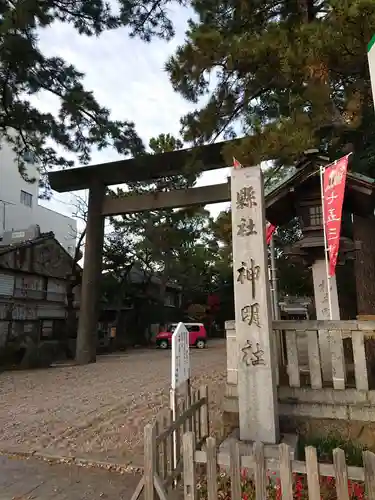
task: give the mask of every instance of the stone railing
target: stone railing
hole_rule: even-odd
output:
[[[337,390],[343,390],[347,388],[355,388],[360,391],[369,391],[369,386],[365,350],[365,338],[375,336],[375,321],[274,321],[273,326],[275,332],[282,332],[284,353],[280,357],[280,386],[299,387],[304,386],[313,389],[321,389],[330,386]]]
[[[369,375],[366,360],[366,339],[375,337],[375,321],[273,321],[277,351],[272,358],[277,373],[279,409],[280,415],[289,416],[302,416],[320,418],[324,415],[327,418],[367,421],[375,421],[375,388]],[[237,412],[237,365],[239,357],[234,321],[227,321],[226,325],[227,333],[227,379],[226,404],[229,412]]]
[[[363,391],[369,390],[369,385],[365,352],[365,339],[369,337],[375,337],[375,321],[273,321],[273,327],[275,334],[277,352],[274,357],[274,362],[278,364],[279,380],[279,386],[286,385],[290,387],[309,387],[313,389],[320,389],[324,386],[331,386],[335,389],[342,390],[348,387]],[[238,351],[234,321],[226,321],[227,341],[227,383],[232,384],[237,384],[237,371]],[[321,351],[327,349],[326,353]],[[327,374],[327,363],[329,370]]]

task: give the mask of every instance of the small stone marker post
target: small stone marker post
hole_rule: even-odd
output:
[[[246,441],[257,441],[270,444],[277,444],[279,437],[276,377],[275,369],[272,365],[273,359],[273,346],[274,338],[272,328],[271,302],[268,279],[267,252],[265,237],[266,229],[263,177],[260,167],[246,167],[232,170],[231,182],[234,288],[236,332],[238,351],[238,395],[239,405],[240,439]]]

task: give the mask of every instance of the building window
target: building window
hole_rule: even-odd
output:
[[[32,195],[29,193],[25,191],[21,190],[20,195],[20,202],[26,206],[31,207],[32,207]]]
[[[41,340],[51,339],[53,336],[53,321],[51,320],[43,320],[41,324]]]
[[[46,294],[46,283],[44,278],[40,277],[25,275],[17,275],[15,279],[14,296],[18,298],[31,299],[44,299]]]
[[[319,205],[315,206],[310,206],[309,209],[310,226],[322,226],[323,222],[322,213],[322,207]]]

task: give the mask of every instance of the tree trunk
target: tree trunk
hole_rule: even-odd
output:
[[[116,336],[114,339],[110,338],[111,350],[117,347],[119,343],[118,337],[119,333],[119,328],[121,316],[122,309],[124,302],[125,291],[128,284],[128,276],[135,262],[133,262],[129,265],[128,265],[123,275],[122,276],[117,295],[116,306],[115,319],[113,325],[116,330]]]
[[[355,265],[355,274],[357,294],[357,315],[375,315],[375,220],[361,217],[355,215],[353,221],[353,237],[357,247]],[[365,339],[365,348],[370,388],[375,388],[375,339]]]
[[[167,322],[166,315],[165,301],[168,278],[168,277],[165,270],[161,278],[161,283],[159,289],[159,295],[158,299],[160,304],[160,312],[159,321],[160,321],[159,325],[163,325],[165,327]]]
[[[67,277],[66,286],[66,323],[65,334],[67,341],[67,346],[69,349],[69,339],[76,337],[77,329],[77,318],[76,311],[74,307],[74,298],[75,300],[74,288],[81,283],[81,276],[77,269],[78,262],[82,256],[81,248],[86,234],[86,227],[80,235],[76,247],[72,262],[70,275]],[[74,357],[75,353],[71,353]]]
[[[354,215],[353,232],[354,240],[359,248],[356,252],[355,270],[357,294],[357,314],[362,315],[375,314],[375,219],[369,219]]]

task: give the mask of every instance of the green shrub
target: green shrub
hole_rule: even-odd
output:
[[[354,443],[350,440],[346,440],[336,434],[331,434],[325,437],[317,436],[304,438],[300,437],[299,442],[299,452],[298,454],[301,458],[301,460],[305,460],[305,454],[304,450],[305,446],[312,446],[317,449],[318,459],[320,462],[333,463],[333,450],[336,448],[340,448],[344,450],[346,458],[347,465],[354,466],[363,467],[362,452],[368,448],[366,448]]]

